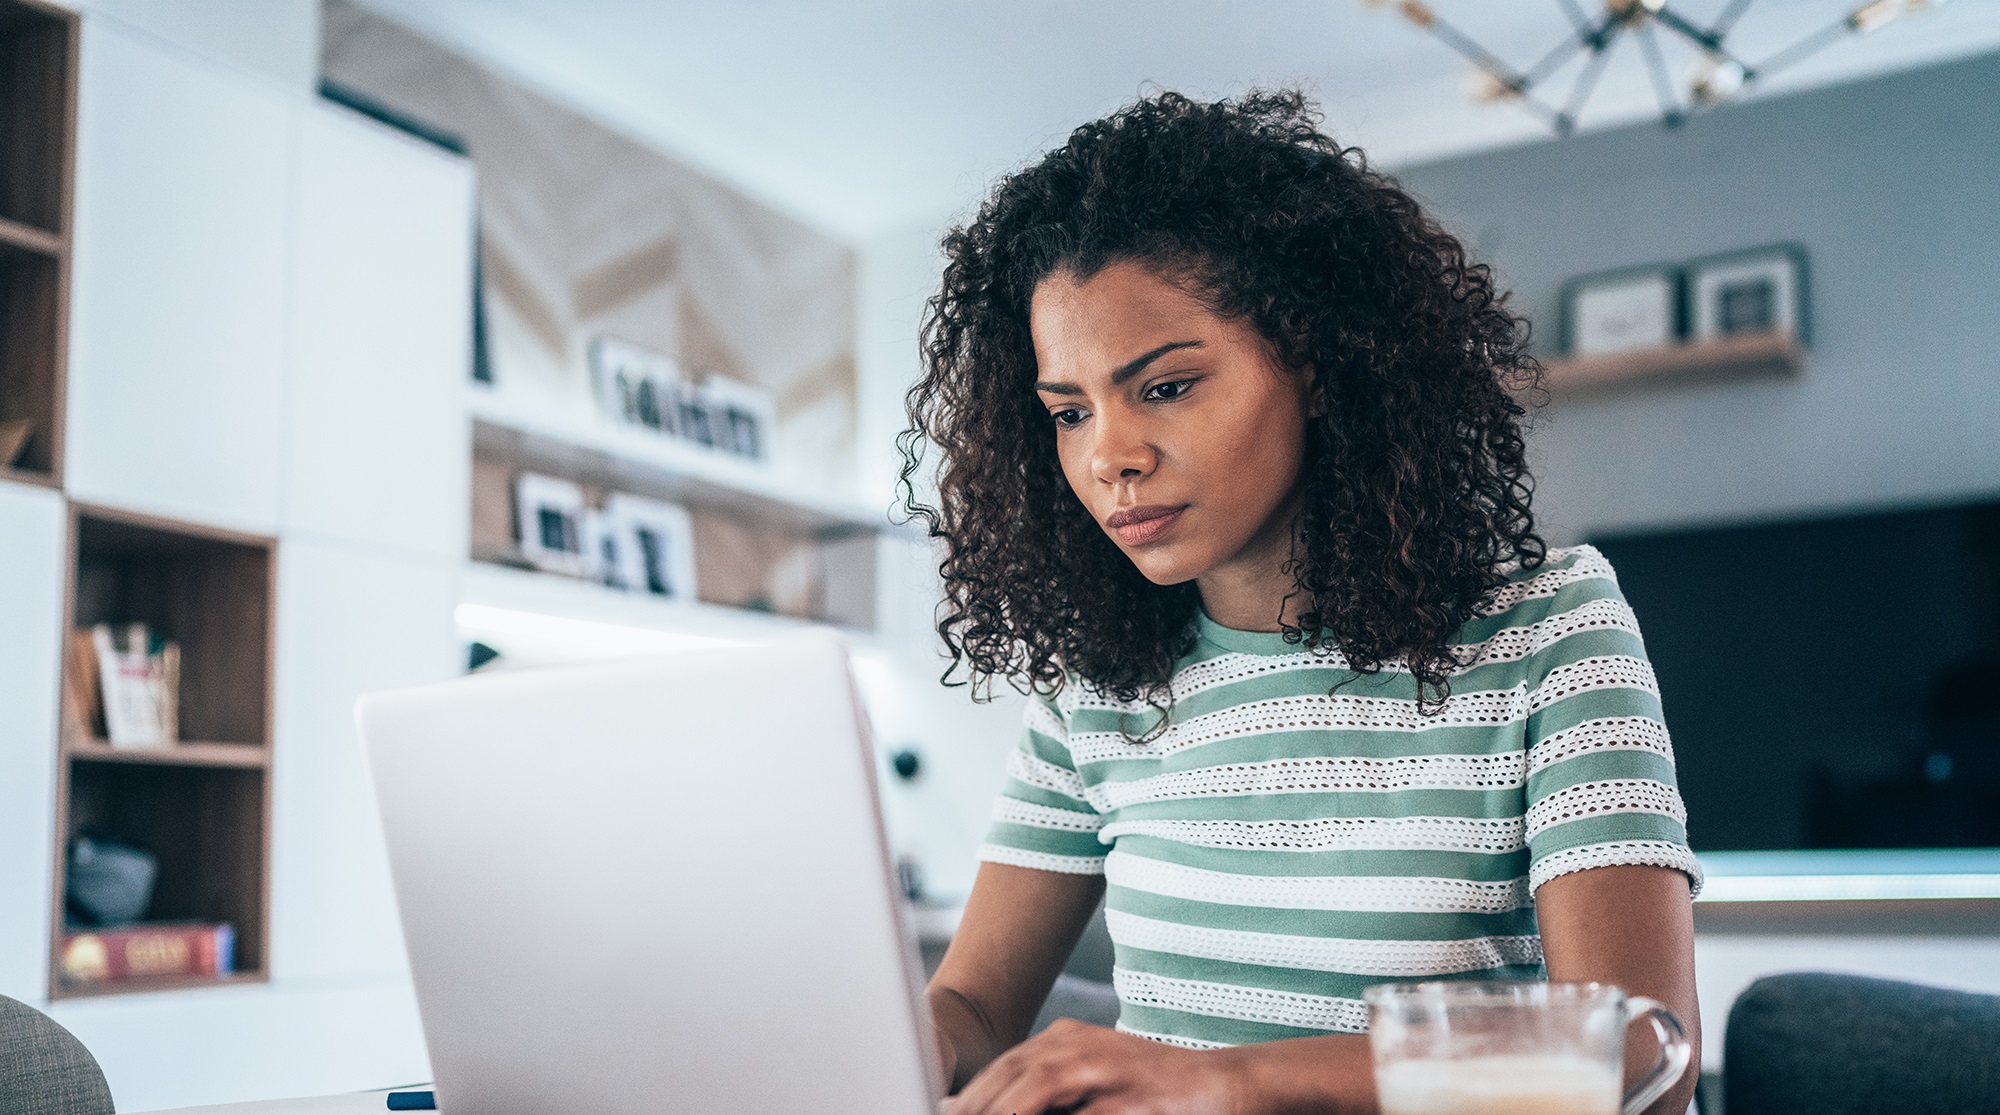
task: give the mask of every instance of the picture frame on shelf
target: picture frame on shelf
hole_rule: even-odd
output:
[[[1712,341],[1760,333],[1789,333],[1804,343],[1807,334],[1806,293],[1807,266],[1804,248],[1795,244],[1777,244],[1696,259],[1687,265],[1692,340]]]
[[[588,360],[601,411],[614,422],[673,436],[680,433],[676,401],[683,384],[678,367],[672,359],[609,335],[598,335],[588,345]]]
[[[775,402],[770,393],[749,383],[713,374],[703,382],[702,389],[708,401],[708,417],[713,447],[738,458],[760,463],[769,462],[772,432],[775,425]]]
[[[1680,269],[1669,265],[1649,265],[1580,276],[1565,284],[1561,293],[1564,351],[1571,356],[1597,356],[1676,344],[1684,334],[1684,286]]]
[[[516,477],[515,490],[520,552],[523,558],[538,569],[578,577],[589,577],[592,556],[587,548],[585,524],[588,508],[581,488],[572,482],[532,472],[522,472]]]
[[[700,385],[682,381],[674,386],[672,393],[675,426],[677,435],[683,440],[706,449],[715,448],[715,436],[708,394]]]
[[[622,590],[630,589],[630,583],[626,578],[624,554],[627,545],[617,521],[607,509],[587,509],[584,514],[583,527],[588,574],[591,579],[607,587]]]
[[[626,590],[671,599],[694,601],[696,584],[695,551],[692,519],[685,507],[624,493],[612,493],[606,500],[603,514],[609,529],[615,534],[619,568],[618,579]]]

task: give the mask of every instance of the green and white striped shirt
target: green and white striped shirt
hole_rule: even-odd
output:
[[[1200,639],[1173,674],[1168,729],[1147,742],[1134,742],[1159,715],[1144,703],[1124,704],[1077,683],[1032,701],[981,859],[1047,871],[1105,875],[1122,1030],[1196,1049],[1367,1029],[1361,990],[1375,983],[1433,978],[1541,978],[1544,972],[1531,895],[1546,879],[1581,869],[1632,863],[1680,868],[1699,887],[1653,669],[1609,563],[1591,546],[1554,551],[1540,568],[1514,572],[1485,612],[1461,629],[1451,694],[1440,712],[1420,716],[1412,676],[1393,662],[1375,676],[1356,674],[1338,653],[1311,653],[1273,633],[1233,631],[1200,616]]]

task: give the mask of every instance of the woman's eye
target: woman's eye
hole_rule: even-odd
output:
[[[1147,391],[1145,397],[1149,399],[1160,400],[1169,400],[1178,398],[1185,394],[1194,381],[1190,380],[1167,381],[1152,385]]]
[[[1051,413],[1052,419],[1060,426],[1074,426],[1082,420],[1083,412],[1077,408],[1066,408]]]

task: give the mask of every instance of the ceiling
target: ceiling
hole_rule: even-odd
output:
[[[1256,84],[1301,83],[1323,102],[1329,132],[1391,166],[1548,137],[1548,127],[1514,105],[1474,105],[1467,95],[1469,67],[1448,48],[1391,13],[1353,0],[1018,0],[979,4],[953,0],[744,0],[698,3],[652,0],[360,0],[367,6],[838,236],[852,241],[911,225],[935,225],[973,205],[993,178],[1060,141],[1069,129],[1157,86],[1199,95],[1226,95]],[[1959,0],[1860,36],[1848,36],[1754,91],[1765,96],[2000,48],[2000,0]],[[1570,27],[1557,0],[1430,0],[1433,10],[1519,69],[1529,67]],[[1730,46],[1753,63],[1844,16],[1856,0],[1755,0],[1730,37]],[[1658,116],[1657,102],[1641,54],[1629,40],[1620,46],[1581,118],[1585,129]],[[1675,0],[1676,9],[1704,24],[1726,0]],[[1682,85],[1696,60],[1689,51],[1668,54],[1668,68]],[[1574,64],[1550,86],[1558,99]]]

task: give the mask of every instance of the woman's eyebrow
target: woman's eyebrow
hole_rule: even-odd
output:
[[[1122,384],[1142,371],[1155,360],[1167,353],[1182,349],[1204,347],[1204,342],[1197,340],[1186,340],[1166,343],[1149,351],[1117,368],[1111,376],[1111,383],[1115,386]],[[1045,381],[1034,384],[1037,392],[1061,395],[1080,395],[1084,393],[1081,387],[1071,383]]]

